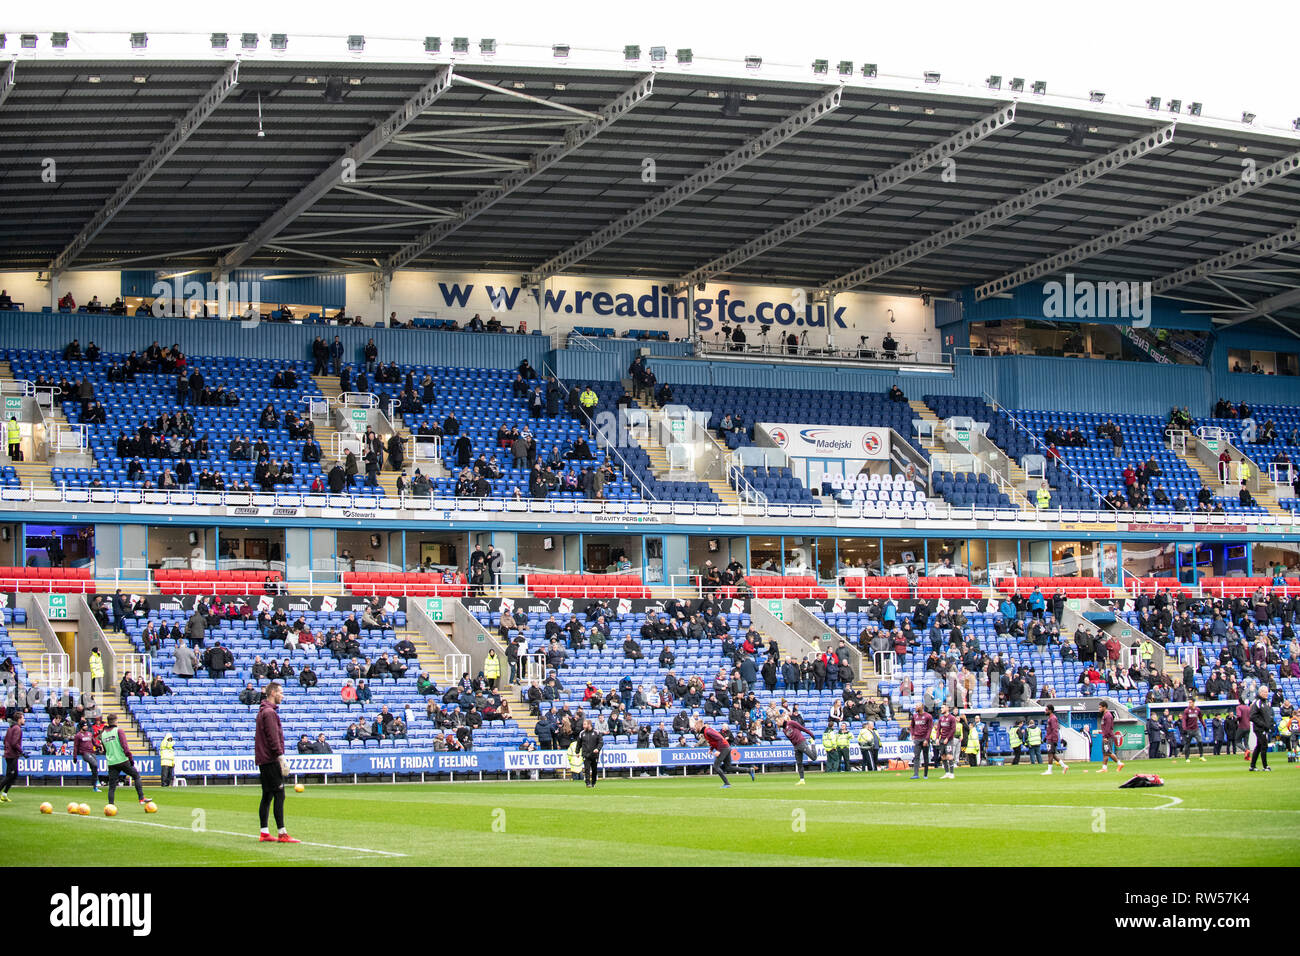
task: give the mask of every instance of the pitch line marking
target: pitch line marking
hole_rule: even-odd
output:
[[[116,822],[127,824],[148,826],[178,831],[216,834],[255,840],[259,839],[259,834],[250,834],[245,832],[229,831],[206,828],[200,831],[194,831],[191,827],[171,825],[148,821],[123,819]],[[398,852],[306,841],[304,839],[299,845],[378,855],[388,857],[406,857],[406,854]],[[92,817],[92,819],[108,822],[111,818]]]

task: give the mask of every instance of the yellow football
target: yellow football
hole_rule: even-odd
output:
[[[79,815],[90,815],[90,809],[88,804],[82,803],[78,807],[78,811],[77,811]]]
[[[107,804],[104,808],[104,812],[105,816],[111,817],[117,815],[117,807],[113,804]]]
[[[39,808],[40,813],[45,814],[51,814],[53,811],[53,806],[48,802],[43,802]]]
[[[305,786],[300,783],[294,785],[294,792],[301,793],[305,791]]]
[[[150,801],[151,802],[146,803],[145,808],[146,813],[155,813],[158,811],[158,807],[154,802]]]
[[[75,802],[70,802],[67,806],[67,812],[70,814],[77,814],[79,811],[79,804]]]

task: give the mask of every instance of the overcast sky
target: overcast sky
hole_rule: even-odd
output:
[[[575,47],[619,49],[626,43],[693,48],[697,57],[740,57],[755,53],[771,61],[802,63],[817,58],[878,62],[881,73],[919,75],[924,70],[940,70],[945,78],[979,80],[991,73],[1047,81],[1050,92],[1084,95],[1092,88],[1107,91],[1109,100],[1136,104],[1151,96],[1203,102],[1205,115],[1235,117],[1249,109],[1270,125],[1289,125],[1300,113],[1300,57],[1296,53],[1300,12],[1299,0],[1260,0],[1236,5],[1203,1],[1091,0],[1087,3],[944,0],[757,2],[690,0],[484,0],[455,4],[369,0],[363,4],[274,0],[225,0],[218,4],[191,4],[165,0],[132,0],[118,5],[88,0],[60,0],[47,4],[9,4],[0,27],[11,32],[65,30],[188,32],[299,32],[423,37],[427,34],[496,38],[499,42],[568,43]]]

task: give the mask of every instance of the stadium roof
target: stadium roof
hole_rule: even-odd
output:
[[[304,55],[306,43],[244,53],[234,33],[223,52],[149,41],[142,51],[103,52],[104,39],[51,52],[45,34],[30,51],[8,36],[9,70],[0,79],[0,270],[124,268],[385,271],[404,268],[517,273],[537,281],[560,272],[653,278],[681,283],[718,279],[819,289],[941,294],[974,285],[980,298],[1068,272],[1094,280],[1153,280],[1154,291],[1228,322],[1275,319],[1300,328],[1300,133],[1186,114],[1190,104],[1125,106],[1022,89],[957,87],[939,78],[864,76],[863,64],[825,64],[825,72],[760,69],[649,55],[481,52],[477,42],[455,57],[448,37],[434,55],[415,45],[349,56],[341,38],[328,56]]]

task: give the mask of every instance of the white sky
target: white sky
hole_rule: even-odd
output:
[[[459,3],[373,1],[355,5],[318,0],[224,0],[216,4],[189,4],[166,0],[131,0],[116,5],[93,0],[62,0],[47,4],[10,4],[1,28],[9,32],[57,30],[292,33],[494,37],[501,43],[568,43],[577,48],[619,49],[626,43],[692,48],[697,58],[760,55],[770,62],[804,63],[816,58],[878,62],[881,73],[918,75],[924,70],[940,70],[946,78],[979,81],[991,73],[1046,81],[1051,93],[1085,95],[1090,88],[1107,91],[1109,102],[1139,103],[1152,96],[1203,102],[1205,116],[1237,117],[1248,108],[1263,124],[1288,127],[1300,114],[1300,1],[1266,0],[1232,4],[1193,0],[1090,0],[1086,2],[978,0],[812,0],[808,2],[669,0],[467,0]]]

